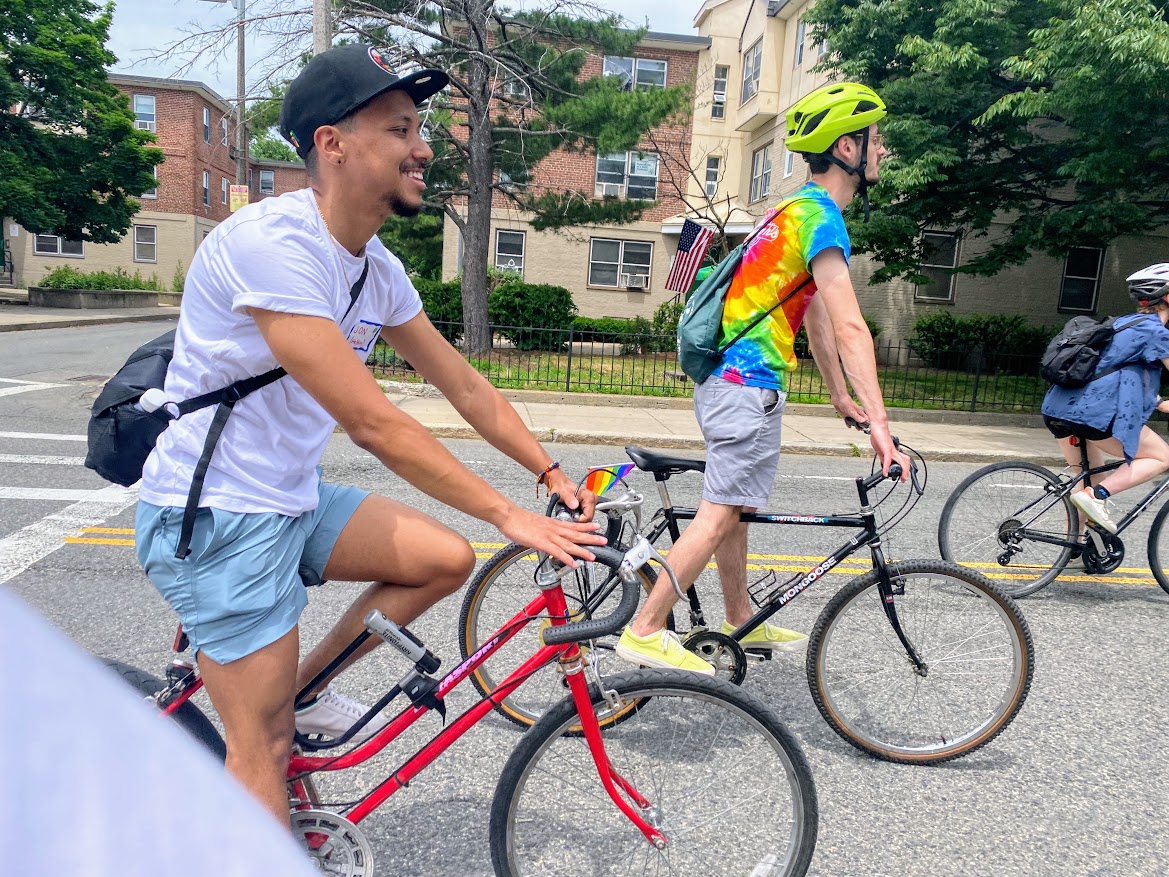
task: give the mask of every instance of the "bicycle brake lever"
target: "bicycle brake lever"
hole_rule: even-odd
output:
[[[867,422],[860,422],[850,416],[846,416],[844,420],[846,427],[853,428],[863,432],[867,435],[870,433],[870,424]]]
[[[924,493],[924,486],[919,483],[918,476],[918,467],[916,461],[911,460],[911,480],[914,490],[920,498]]]

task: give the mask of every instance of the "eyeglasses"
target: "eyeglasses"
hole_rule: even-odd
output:
[[[869,136],[869,144],[877,148],[881,148],[884,146],[885,136],[882,132]],[[863,133],[850,135],[859,143],[863,143],[864,135]]]

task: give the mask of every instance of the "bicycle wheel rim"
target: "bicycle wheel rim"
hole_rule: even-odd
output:
[[[1071,546],[1046,543],[1026,536],[1030,533],[1068,542],[1078,530],[1078,517],[1067,498],[1053,496],[1046,492],[1060,482],[1046,470],[1027,464],[995,464],[975,473],[963,482],[947,502],[939,524],[939,544],[943,558],[973,569],[997,583],[1009,596],[1020,597],[1034,593],[1054,580],[1067,564],[1071,554]]]
[[[602,734],[607,755],[620,774],[651,800],[650,820],[668,837],[666,850],[656,850],[613,803],[602,786],[585,740],[562,733],[577,720],[575,709],[548,716],[531,734],[539,739],[526,753],[517,750],[501,778],[501,791],[512,771],[510,800],[493,808],[493,842],[500,829],[495,819],[507,819],[496,873],[514,875],[739,874],[797,877],[807,872],[814,848],[819,813],[810,771],[796,741],[762,705],[718,679],[681,680],[677,672],[650,671],[625,674],[632,681],[614,685],[623,700],[644,705]]]
[[[989,742],[1013,720],[1027,695],[1033,670],[1033,651],[1029,630],[1014,604],[969,572],[956,566],[909,562],[888,568],[896,591],[895,603],[901,627],[929,670],[924,677],[918,674],[882,610],[875,573],[869,573],[844,588],[827,606],[815,628],[809,646],[809,679],[818,709],[838,734],[862,750],[883,759],[906,763],[937,763],[968,754]]]

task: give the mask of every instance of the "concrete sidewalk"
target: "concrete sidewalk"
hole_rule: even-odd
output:
[[[510,391],[504,392],[534,435],[543,442],[585,443],[619,446],[636,444],[652,448],[684,448],[684,455],[700,455],[705,448],[688,399]],[[1058,464],[1062,462],[1053,439],[1037,416],[891,409],[892,432],[931,461],[942,460],[980,462],[1016,459]],[[847,428],[828,405],[789,405],[783,420],[783,445],[785,453],[870,456],[868,437]],[[20,291],[0,290],[0,332],[178,318],[178,308],[167,306],[139,309],[103,310],[30,308]],[[432,386],[383,382],[389,399],[441,437],[471,438],[477,435]]]
[[[626,396],[615,404],[599,404],[592,398],[567,401],[562,397],[575,394],[549,394],[512,391],[505,393],[531,432],[542,442],[586,443],[619,446],[636,444],[652,448],[684,448],[683,456],[702,455],[704,444],[689,400],[660,400]],[[1063,463],[1054,440],[1037,416],[1025,418],[1031,425],[1021,425],[1022,418],[955,412],[900,411],[890,410],[891,432],[930,461],[990,462],[1000,460],[1024,460],[1053,464]],[[829,406],[791,405],[783,418],[783,452],[868,457],[872,451],[867,436],[846,427]],[[390,400],[441,437],[471,438],[477,435],[442,396],[408,385],[383,383]]]

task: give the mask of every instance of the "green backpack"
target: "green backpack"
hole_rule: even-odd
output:
[[[761,232],[795,201],[786,202],[767,222],[758,227],[705,277],[689,296],[679,319],[677,331],[677,353],[679,364],[685,374],[697,384],[702,383],[720,363],[726,351],[801,289],[812,279],[810,275],[794,289],[767,311],[755,319],[728,342],[720,343],[725,299],[747,248]]]

